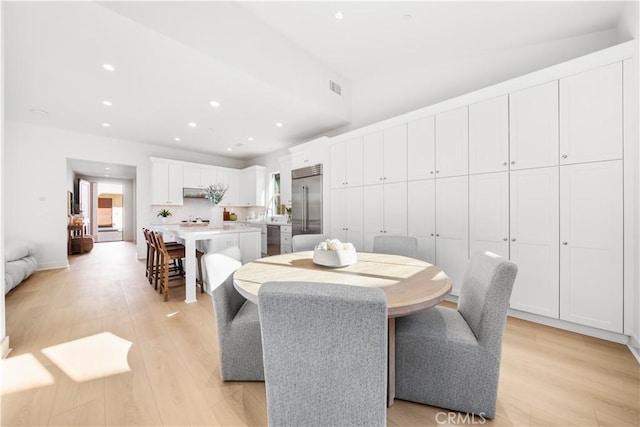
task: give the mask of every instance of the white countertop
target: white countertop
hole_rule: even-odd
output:
[[[179,237],[183,238],[187,236],[193,236],[201,238],[211,235],[211,236],[215,235],[233,233],[261,232],[261,228],[238,224],[233,224],[225,223],[222,228],[215,228],[208,225],[204,226],[198,225],[166,224],[153,227],[158,231],[171,233]]]

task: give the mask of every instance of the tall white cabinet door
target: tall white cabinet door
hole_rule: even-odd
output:
[[[159,162],[153,161],[150,163],[151,173],[151,205],[163,205],[170,204],[168,193],[169,183],[168,162]]]
[[[400,183],[383,184],[384,192],[384,235],[394,235],[407,236],[407,182],[398,182]]]
[[[407,180],[407,125],[403,124],[389,129],[385,129],[383,133],[384,137],[383,154],[384,167],[383,182],[388,183],[402,182]]]
[[[505,171],[509,171],[509,138],[508,107],[508,94],[469,106],[469,174]]]
[[[384,175],[384,170],[383,147],[384,143],[383,132],[381,131],[363,137],[363,185],[382,184]]]
[[[220,184],[227,185],[223,180],[222,174],[218,175],[218,168],[212,167],[202,167],[201,170],[201,185],[203,189],[211,185]]]
[[[331,188],[340,188],[346,186],[346,177],[345,172],[347,167],[346,152],[346,142],[342,142],[331,145],[330,150],[330,162],[331,184]]]
[[[384,233],[384,195],[383,184],[378,185],[363,186],[363,218],[364,240],[364,252],[373,252],[373,240],[374,236]]]
[[[584,164],[560,167],[560,257],[561,261],[560,272],[561,291],[560,296],[560,319],[621,333],[623,324],[623,229],[622,160]]]
[[[183,205],[183,167],[181,164],[169,162],[168,167],[169,184],[168,187],[168,196],[169,204],[178,205]]]
[[[458,295],[462,285],[464,273],[469,254],[468,247],[468,176],[463,176],[451,178],[436,179],[436,264],[451,278],[453,285],[452,294]]]
[[[339,240],[343,242],[347,242],[347,189],[333,189],[331,192],[331,237]]]
[[[346,186],[352,187],[355,186],[361,186],[363,183],[363,142],[362,138],[356,138],[346,142],[346,146],[345,153],[346,157],[345,166],[345,172]]]
[[[345,242],[349,242],[353,244],[357,251],[364,251],[364,242],[363,205],[363,186],[345,189],[346,195],[346,226],[347,232]]]
[[[445,177],[465,175],[468,174],[468,107],[463,107],[458,109],[436,115],[435,121],[436,125],[435,133],[436,135],[436,177]]]
[[[511,308],[554,318],[559,318],[559,167],[548,167],[514,171],[510,175],[510,227],[511,237],[510,248],[511,260],[519,267],[511,298]]]
[[[623,105],[622,92],[622,62],[612,64],[568,77],[560,80],[560,164],[571,164],[602,160],[621,159],[623,150],[622,133],[623,129],[622,112]]]
[[[430,116],[424,118],[412,121],[407,124],[407,177],[408,181],[426,179],[430,179],[435,177],[435,120],[434,116]]]
[[[509,259],[509,172],[504,172],[473,175],[469,175],[469,253],[489,251]]]
[[[558,81],[554,81],[509,94],[510,134],[510,170],[515,170],[559,165],[558,154],[559,145],[558,128]]]
[[[418,181],[409,181],[407,187],[407,234],[414,237],[418,240],[418,258],[429,263],[435,263],[435,180],[420,180]]]

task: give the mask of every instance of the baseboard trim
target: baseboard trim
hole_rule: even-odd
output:
[[[64,268],[68,268],[69,264],[68,260],[63,261],[65,262],[54,262],[39,264],[37,269],[35,270],[38,271],[56,269]]]
[[[11,349],[9,345],[9,336],[5,336],[0,343],[0,357],[4,359],[8,356],[11,351]]]
[[[640,363],[640,343],[636,337],[631,336],[627,345],[631,352],[639,363]]]

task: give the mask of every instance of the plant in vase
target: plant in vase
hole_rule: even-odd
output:
[[[172,213],[167,209],[162,209],[158,211],[157,216],[157,217],[161,217],[162,222],[166,222],[167,221],[167,217],[172,215]]]
[[[221,228],[223,224],[223,210],[218,205],[223,199],[225,195],[228,190],[228,187],[221,183],[217,183],[209,186],[204,189],[205,198],[209,200],[213,206],[212,219],[211,217],[210,227]]]

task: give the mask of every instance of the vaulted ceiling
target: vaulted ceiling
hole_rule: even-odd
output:
[[[456,80],[455,76],[476,74],[503,78],[499,70],[526,71],[534,65],[522,59],[520,67],[507,68],[504,61],[484,62],[483,70],[455,69],[452,64],[550,44],[563,40],[580,40],[582,50],[604,47],[631,38],[624,26],[626,15],[637,9],[633,2],[429,2],[317,2],[117,1],[109,2],[4,2],[5,80],[5,106],[7,119],[248,160],[341,129],[352,128],[423,106],[488,80]],[[340,95],[330,90],[331,81],[340,88]],[[566,52],[567,59],[579,52]],[[547,60],[564,59],[557,55]]]

